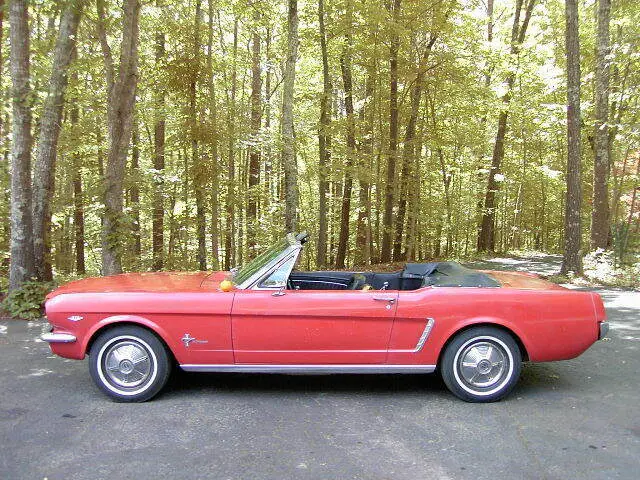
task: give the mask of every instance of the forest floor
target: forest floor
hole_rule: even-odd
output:
[[[467,404],[452,397],[436,375],[314,376],[179,374],[160,397],[146,404],[117,404],[109,401],[91,382],[85,362],[56,358],[38,338],[46,325],[41,321],[0,320],[0,446],[0,479],[175,478],[186,479],[468,479],[636,479],[640,446],[640,353],[640,292],[609,288],[593,288],[603,296],[612,328],[609,341],[598,342],[579,358],[569,361],[525,365],[519,385],[506,400],[492,404]],[[480,268],[528,270],[550,275],[559,269],[559,257],[492,259],[475,263]]]

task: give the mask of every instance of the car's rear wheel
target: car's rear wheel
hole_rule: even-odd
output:
[[[110,329],[102,334],[94,341],[89,354],[89,368],[92,379],[101,390],[116,401],[123,402],[143,402],[149,400],[159,393],[166,383],[169,377],[171,369],[171,362],[165,346],[153,333],[143,328],[134,326],[123,326]]]
[[[492,402],[504,398],[514,387],[518,381],[521,371],[521,353],[517,343],[509,333],[494,327],[475,327],[459,333],[447,346],[441,361],[440,369],[444,382],[452,393],[463,400],[471,402]]]

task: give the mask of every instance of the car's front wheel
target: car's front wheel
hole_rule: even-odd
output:
[[[101,334],[92,344],[89,355],[89,366],[91,377],[99,388],[110,397],[119,402],[144,402],[156,396],[167,382],[171,369],[171,362],[166,349],[161,341],[151,332],[143,328],[129,325],[112,328]]]
[[[517,343],[509,333],[494,327],[475,327],[459,333],[447,346],[441,361],[440,368],[443,380],[452,393],[463,400],[471,402],[491,402],[499,400],[506,396],[515,386],[519,378],[521,370],[521,353]]]

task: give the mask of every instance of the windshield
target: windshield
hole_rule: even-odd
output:
[[[272,246],[267,250],[244,266],[238,269],[233,276],[233,280],[235,284],[240,285],[262,268],[277,257],[288,247],[292,244],[287,236]]]

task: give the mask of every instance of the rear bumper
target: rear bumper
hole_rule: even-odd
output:
[[[599,331],[598,340],[602,339],[606,336],[609,331],[609,326],[608,322],[600,322],[599,325]]]
[[[51,343],[71,343],[76,342],[77,339],[74,335],[66,333],[46,333],[41,335],[41,339],[46,342]]]

